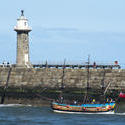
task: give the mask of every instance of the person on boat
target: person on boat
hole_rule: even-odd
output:
[[[110,102],[108,97],[106,101],[108,104]]]
[[[111,97],[110,102],[110,103],[113,102],[115,102]]]
[[[96,104],[94,103],[96,102],[94,98],[92,101],[92,104]]]
[[[106,101],[108,103],[114,102],[112,98],[109,99],[108,97]]]
[[[75,106],[77,103],[77,101],[75,99],[74,102]]]
[[[60,99],[60,103],[63,103],[63,96],[61,96]]]

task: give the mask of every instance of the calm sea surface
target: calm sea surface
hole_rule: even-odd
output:
[[[107,114],[65,114],[55,113],[50,109],[52,108],[46,107],[39,107],[27,106],[9,105],[0,105],[0,125],[125,125],[125,113],[122,108],[121,113],[109,114],[105,115]]]

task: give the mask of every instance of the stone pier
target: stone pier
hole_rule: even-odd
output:
[[[48,87],[49,88],[59,88],[61,85],[62,81],[63,71],[62,69],[50,68],[27,68],[12,68],[8,85],[11,86],[18,87],[22,86],[31,87],[38,87],[38,86],[42,88]],[[125,89],[125,70],[123,69],[90,69],[90,77],[89,84],[90,82],[90,87],[95,88],[101,88],[101,87],[103,83],[105,88],[109,82],[111,83],[109,89]],[[87,73],[86,69],[65,69],[64,78],[64,84],[66,88],[84,88],[86,87],[87,79]],[[6,83],[9,67],[7,69],[7,67],[5,68],[0,68],[0,86],[4,86]]]

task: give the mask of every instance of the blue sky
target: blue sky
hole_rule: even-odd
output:
[[[20,0],[22,1],[14,0],[5,0],[1,1],[0,14],[1,18],[0,19],[0,64],[4,61],[8,61],[12,63],[16,63],[16,33],[13,29],[16,24],[16,20],[20,15],[20,10],[24,9],[24,15],[29,19],[29,23],[32,28],[32,32],[30,34],[30,59],[32,63],[37,63],[44,62],[47,60],[51,62],[62,62],[66,58],[67,62],[72,62],[76,63],[77,62],[81,63],[86,61],[89,53],[91,62],[95,61],[101,63],[112,63],[117,59],[121,65],[125,68],[125,57],[124,53],[125,49],[125,6],[125,0]]]

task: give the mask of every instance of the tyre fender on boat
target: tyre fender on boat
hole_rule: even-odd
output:
[[[87,108],[83,107],[83,110],[86,111],[86,109]]]
[[[70,106],[68,105],[65,106],[68,108],[70,108]]]
[[[98,112],[101,108],[102,107],[96,107],[96,108]]]
[[[112,108],[109,104],[107,107],[107,110],[110,110]]]

